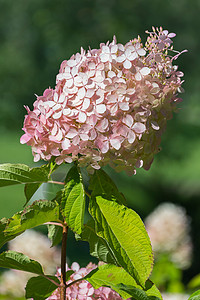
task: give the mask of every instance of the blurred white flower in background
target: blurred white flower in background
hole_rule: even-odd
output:
[[[57,266],[60,262],[60,251],[55,247],[51,248],[51,243],[49,239],[43,234],[33,230],[28,230],[8,243],[9,250],[16,251],[22,253],[26,255],[31,259],[39,261],[43,267],[45,274],[54,274]],[[29,278],[33,276],[33,274],[16,270],[9,270],[4,272],[0,278],[0,294],[8,294],[19,297],[24,295],[24,289]]]
[[[173,293],[163,293],[162,296],[163,296],[163,300],[188,300],[189,295],[185,294]]]
[[[170,260],[175,263],[177,267],[181,269],[185,269],[189,267],[191,263],[192,255],[192,244],[190,236],[190,222],[189,218],[186,214],[185,209],[177,205],[170,203],[163,203],[156,208],[145,220],[145,225],[151,241],[155,257],[159,254],[164,253],[169,254]]]

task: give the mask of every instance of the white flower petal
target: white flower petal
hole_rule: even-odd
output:
[[[78,68],[76,66],[72,68],[71,73],[73,77],[78,73]]]
[[[77,262],[73,262],[71,266],[71,269],[76,272],[79,271],[80,267],[78,263]],[[75,279],[75,278],[74,277],[74,279]]]
[[[67,108],[63,110],[63,115],[68,116],[66,115],[70,115],[71,111],[71,109],[69,108]]]
[[[140,73],[144,76],[148,75],[150,72],[150,68],[146,67],[143,67],[140,71]]]
[[[68,131],[68,132],[66,136],[67,138],[71,138],[75,137],[78,133],[77,133],[76,129],[72,128]]]
[[[58,99],[58,94],[56,93],[55,93],[53,98],[56,103]]]
[[[126,69],[130,69],[132,67],[132,63],[128,60],[125,60],[123,64],[124,68]]]
[[[133,125],[132,129],[135,131],[135,132],[139,134],[143,133],[146,129],[146,127],[143,123],[137,122]]]
[[[116,53],[118,49],[118,46],[117,45],[113,45],[112,47],[111,45],[111,49],[110,52],[112,53]]]
[[[55,122],[52,130],[51,133],[54,137],[56,135],[58,128],[57,124]]]
[[[61,141],[63,137],[62,131],[59,129],[57,135],[54,137],[59,141]]]
[[[128,127],[132,127],[133,123],[133,117],[132,116],[127,114],[124,118],[123,121]]]
[[[146,51],[142,48],[141,48],[137,50],[137,52],[140,56],[144,56],[146,53]]]
[[[58,103],[63,103],[65,99],[65,95],[66,94],[62,93],[59,98]]]
[[[142,74],[141,76],[140,72],[138,72],[135,74],[135,78],[138,82],[139,81],[142,79]]]
[[[60,112],[55,113],[52,115],[53,119],[59,119],[62,115],[62,111],[58,111]]]
[[[65,150],[69,149],[69,148],[71,145],[70,140],[66,138],[62,141],[62,149]]]
[[[124,111],[128,111],[129,109],[129,103],[127,102],[120,102],[119,105],[120,109]]]
[[[78,90],[78,94],[77,95],[79,99],[83,99],[85,97],[86,91],[84,87],[83,87]]]
[[[131,145],[135,140],[136,136],[134,132],[131,130],[130,130],[128,134],[128,141]]]
[[[89,108],[90,104],[90,99],[86,98],[84,98],[82,108],[83,110],[87,110]]]
[[[123,53],[122,55],[117,57],[116,60],[118,63],[122,63],[126,58],[126,57]]]
[[[61,108],[61,104],[57,104],[51,108],[55,111],[60,109]]]
[[[76,64],[76,60],[72,59],[71,59],[67,61],[68,66],[70,67],[74,67]]]
[[[102,46],[102,52],[104,53],[108,53],[109,55],[110,51],[110,50],[108,46]]]
[[[100,58],[102,62],[106,62],[109,61],[110,55],[111,54],[103,53],[101,55],[100,53]]]
[[[56,103],[53,101],[46,101],[45,104],[47,104],[51,109]]]
[[[138,54],[136,52],[132,52],[127,58],[131,61],[132,61],[138,57]]]
[[[97,106],[96,104],[96,109],[97,113],[102,114],[106,111],[106,106],[103,104],[98,104]]]
[[[86,121],[87,117],[85,113],[83,112],[79,112],[79,117],[78,115],[79,122],[84,123]]]
[[[119,150],[121,146],[121,142],[117,139],[110,139],[110,143],[114,149]]]
[[[159,130],[160,128],[157,122],[155,121],[151,121],[151,125],[154,130]]]

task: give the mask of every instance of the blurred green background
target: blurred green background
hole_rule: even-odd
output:
[[[144,42],[146,38],[145,30],[151,30],[151,26],[161,26],[171,32],[175,32],[177,36],[174,40],[174,49],[179,50],[188,49],[188,53],[181,55],[176,63],[185,74],[183,101],[179,106],[180,110],[169,123],[162,141],[162,150],[156,157],[151,169],[147,172],[142,170],[138,171],[136,176],[128,177],[124,173],[116,174],[113,170],[108,170],[128,201],[128,205],[134,209],[144,218],[161,202],[169,201],[184,206],[191,219],[192,239],[194,246],[193,265],[184,274],[183,281],[186,282],[200,271],[200,240],[199,236],[200,224],[200,108],[199,100],[200,94],[200,57],[199,53],[200,45],[200,0],[167,0],[163,1],[157,0],[62,0],[57,1],[53,0],[0,0],[0,93],[1,97],[0,106],[0,163],[10,162],[23,163],[34,166],[30,148],[19,143],[25,112],[23,105],[28,105],[32,110],[32,105],[36,98],[34,94],[41,95],[46,88],[55,86],[55,78],[61,62],[80,50],[81,45],[84,49],[93,48],[98,48],[100,43],[111,39],[115,34],[118,42],[125,43],[139,34]],[[0,217],[8,217],[23,207],[25,200],[22,186],[15,186],[0,189]],[[76,243],[72,238],[68,248],[68,254],[71,260],[76,260],[82,263],[89,260],[86,245],[80,254],[79,247],[74,248]]]

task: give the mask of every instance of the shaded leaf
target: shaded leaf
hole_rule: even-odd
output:
[[[42,183],[47,182],[50,178],[51,174],[55,171],[57,165],[54,164],[56,163],[51,162],[50,163],[42,165],[42,166],[30,169],[30,175],[38,180],[40,182],[32,183],[28,183],[25,185],[24,192],[27,200],[26,203],[27,204],[28,202],[41,185]]]
[[[22,211],[12,216],[12,218],[0,220],[0,247],[2,247],[7,241],[11,240],[22,233],[26,230],[51,221],[55,221],[59,220],[59,204],[55,201],[40,200],[33,203],[33,204],[27,207]]]
[[[102,286],[106,286],[109,287],[114,290],[118,293],[125,299],[129,298],[132,296],[133,292],[129,290],[126,286],[129,286],[134,289],[139,290],[142,296],[143,295],[150,297],[155,297],[153,298],[145,298],[143,299],[153,300],[162,299],[160,292],[158,290],[152,282],[148,280],[145,285],[144,289],[139,285],[136,283],[135,279],[122,268],[114,265],[108,265],[106,264],[101,266],[89,273],[84,279],[91,283],[94,288],[96,289]],[[138,299],[140,298],[135,298]]]
[[[51,281],[44,277],[40,276],[36,277],[33,277],[28,280],[25,290],[26,290],[26,294],[25,295],[26,299],[31,298],[32,298],[35,300],[44,300],[48,298],[53,292],[55,290],[59,287]],[[48,275],[47,277],[59,284],[60,282],[58,278],[57,277]]]
[[[133,286],[125,285],[121,284],[117,287],[121,290],[119,291],[124,291],[126,292],[136,300],[161,300],[162,298],[162,297],[158,291],[159,290],[155,290],[155,285],[152,284],[152,286],[148,289],[144,288],[146,289],[142,290]],[[148,284],[150,285],[151,283],[148,280]]]
[[[95,197],[97,196],[101,196],[106,198],[106,199],[118,202],[124,204],[126,203],[126,200],[123,194],[119,192],[115,184],[109,176],[101,169],[100,170],[96,170],[94,174],[92,175],[89,187],[90,190],[92,191],[91,196]]]
[[[75,232],[79,234],[81,233],[83,225],[85,208],[85,196],[84,187],[82,181],[82,177],[79,169],[75,166],[70,169],[68,173],[65,181],[66,183],[63,190],[62,189],[61,198],[61,202],[62,214],[67,223],[68,226]]]
[[[113,252],[118,264],[124,268],[128,273],[136,279],[137,283],[144,285],[146,281],[149,277],[152,270],[153,262],[153,255],[150,240],[143,223],[138,215],[133,210],[128,208],[123,205],[116,202],[105,199],[98,195],[96,198],[92,197],[90,201],[90,207],[89,205],[90,212],[95,221],[97,235],[106,240]]]
[[[70,280],[70,276],[73,274],[74,274],[75,271],[71,270],[68,270],[66,273],[66,282]]]
[[[24,271],[42,275],[44,274],[42,267],[39,262],[36,261],[31,259],[27,256],[21,253],[20,253],[13,251],[7,251],[0,254],[0,267],[7,268],[9,268]]]
[[[48,237],[51,241],[52,242],[51,247],[58,245],[60,243],[62,239],[62,232],[63,230],[61,226],[51,225],[46,226],[48,227]]]
[[[8,164],[1,164],[0,167],[0,187],[5,186],[18,184],[35,183],[40,183],[48,181],[48,179],[46,171],[42,170],[42,168],[34,168],[38,170],[34,171],[33,170],[35,169],[30,169],[27,165],[21,164],[12,164],[6,163]]]
[[[88,223],[84,225],[84,228],[81,234],[82,235],[75,237],[79,240],[80,238],[81,240],[89,242],[90,248],[90,254],[95,257],[104,262],[113,264],[117,264],[116,258],[115,257],[106,240],[97,235],[95,231],[95,224],[93,219],[91,219]]]

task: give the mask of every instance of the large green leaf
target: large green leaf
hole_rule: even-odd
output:
[[[187,300],[200,300],[200,290],[199,290],[195,292],[189,297],[189,299]]]
[[[136,279],[137,283],[144,285],[151,273],[153,265],[153,255],[149,237],[146,231],[143,223],[138,215],[133,210],[128,208],[123,205],[116,202],[105,199],[100,196],[90,198],[90,212],[94,219],[96,224],[96,234],[106,240],[112,250],[117,262],[121,266]]]
[[[70,169],[70,170],[67,175],[65,182],[66,182],[61,194],[61,202],[62,214],[67,223],[68,226],[75,232],[79,234],[81,233],[83,225],[85,208],[85,195],[83,183],[81,174],[79,170],[76,166],[75,166]]]
[[[9,219],[5,219],[0,220],[0,248],[8,241],[14,238],[19,235],[26,230],[51,221],[59,221],[59,206],[56,201],[38,200],[40,201],[35,201],[32,205],[27,207],[22,211],[14,215]]]
[[[39,184],[40,183],[48,181],[48,173],[42,168],[38,168],[30,169],[27,165],[21,164],[12,164],[6,163],[8,164],[1,164],[0,167],[0,187],[5,186],[18,184],[35,183]]]
[[[53,291],[59,287],[51,281],[46,278],[41,276],[36,276],[38,277],[33,277],[28,280],[25,290],[26,290],[26,294],[25,295],[26,299],[33,298],[31,299],[38,300],[43,300],[47,299],[51,294],[52,296]],[[54,281],[59,284],[60,282],[58,278],[54,276],[49,276],[48,274],[48,278]]]
[[[96,197],[96,196],[100,196],[104,197],[109,200],[111,200],[124,204],[126,203],[126,201],[122,193],[119,192],[115,184],[107,174],[101,169],[100,170],[96,170],[94,174],[92,175],[89,187],[90,190],[92,191],[91,196]]]
[[[36,261],[31,259],[25,255],[24,254],[13,251],[7,251],[0,254],[0,267],[7,268],[9,268],[24,271],[33,273],[41,275],[45,275],[44,274],[42,267],[39,262]]]
[[[27,201],[26,203],[29,203],[28,202],[41,185],[42,183],[47,182],[50,178],[51,175],[55,170],[58,166],[53,162],[50,162],[50,163],[42,165],[42,166],[30,169],[30,174],[33,178],[37,178],[37,182],[31,183],[26,183],[25,186],[24,191]]]
[[[95,229],[95,223],[93,219],[91,219],[88,223],[84,225],[84,228],[80,236],[76,236],[76,237],[79,241],[79,239],[89,242],[90,248],[90,254],[95,257],[100,261],[107,262],[105,263],[117,264],[117,262],[114,255],[113,254],[112,249],[110,249],[109,245],[106,240],[96,234]]]
[[[94,288],[96,289],[102,286],[107,286],[111,288],[121,295],[125,299],[129,298],[134,295],[131,289],[138,291],[139,294],[146,296],[145,300],[162,299],[161,295],[157,288],[152,282],[148,280],[143,288],[137,284],[133,277],[129,274],[122,268],[114,265],[102,265],[88,274],[84,279],[91,283]],[[144,298],[135,298],[142,300]]]
[[[120,291],[124,291],[128,293],[128,294],[134,298],[131,299],[138,300],[161,300],[162,298],[162,296],[160,295],[158,295],[158,290],[155,290],[155,285],[149,281],[148,280],[149,289],[146,289],[142,290],[133,286],[128,286],[121,284],[118,285],[118,289],[119,287]]]

